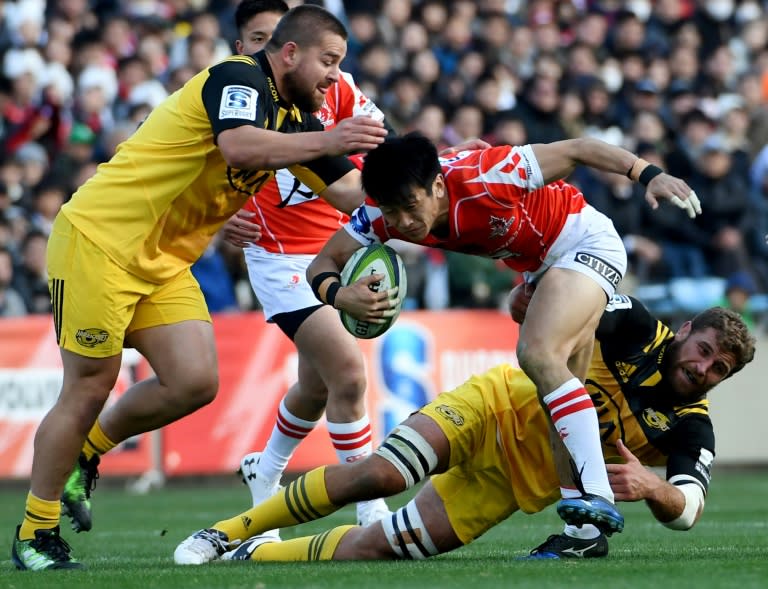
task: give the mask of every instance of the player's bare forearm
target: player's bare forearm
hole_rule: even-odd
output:
[[[544,178],[545,184],[566,177],[579,165],[586,166],[606,172],[611,172],[624,175],[630,169],[637,158],[634,154],[624,149],[593,138],[576,138],[545,144],[533,144],[532,148],[535,154]]]
[[[322,131],[297,133],[284,133],[247,126],[243,126],[223,131],[218,137],[218,145],[227,164],[233,168],[253,170],[268,170],[284,168],[299,163],[309,161],[328,154],[329,142]]]
[[[350,214],[363,203],[365,196],[361,188],[361,172],[355,168],[333,183],[320,193],[320,196],[335,208],[340,211]]]

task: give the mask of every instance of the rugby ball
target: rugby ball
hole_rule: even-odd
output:
[[[343,325],[354,336],[361,339],[372,339],[386,332],[397,318],[407,291],[407,283],[403,261],[394,249],[384,244],[374,244],[361,248],[354,252],[345,265],[341,273],[341,286],[347,286],[354,283],[363,277],[373,274],[380,274],[384,276],[382,280],[368,286],[377,292],[399,286],[397,307],[394,315],[386,319],[385,323],[374,323],[358,320],[342,310],[339,311]]]

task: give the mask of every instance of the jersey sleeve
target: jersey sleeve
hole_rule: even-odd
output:
[[[246,58],[241,57],[224,61],[210,68],[209,75],[202,88],[202,101],[211,122],[215,140],[222,131],[247,125],[263,128],[272,100],[268,90],[266,79],[262,71]]]
[[[332,95],[333,104],[331,106],[335,113],[336,121],[340,121],[347,118],[364,115],[369,116],[378,121],[383,121],[385,116],[378,106],[358,88],[351,74],[346,72],[342,72],[337,83],[336,91]]]
[[[712,465],[714,460],[715,442],[713,427],[711,421],[708,416],[700,415],[690,415],[677,424],[666,441],[668,457],[666,477],[671,484],[677,485],[693,483],[699,485],[706,496],[710,482]]]
[[[513,186],[527,192],[531,192],[544,186],[544,179],[537,159],[530,145],[518,146],[501,145],[483,150],[480,159],[480,180],[489,185]],[[463,151],[456,156],[443,162],[443,165],[453,159],[461,159]]]
[[[356,170],[356,166],[347,158],[342,156],[326,156],[300,164],[293,165],[288,167],[292,174],[312,190],[314,194],[319,194],[329,186],[352,170]]]
[[[344,227],[348,234],[364,246],[387,241],[389,237],[386,231],[384,220],[378,207],[372,206],[368,204],[364,204],[353,212],[349,220]]]
[[[609,301],[601,318],[596,333],[596,338],[600,341],[615,341],[619,347],[630,333],[634,341],[653,341],[654,337],[657,332],[659,321],[654,317],[650,313],[640,301],[632,297],[625,295],[615,294]]]

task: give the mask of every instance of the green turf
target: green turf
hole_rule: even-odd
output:
[[[670,531],[656,523],[642,503],[622,504],[626,519],[626,532],[611,538],[611,557],[597,561],[567,561],[523,562],[513,559],[561,528],[554,510],[533,516],[517,514],[468,547],[425,562],[380,562],[289,564],[219,563],[198,567],[177,567],[171,562],[175,545],[194,530],[242,510],[248,494],[242,485],[226,482],[171,487],[138,497],[101,482],[94,495],[94,531],[77,535],[68,530],[64,534],[88,570],[36,573],[15,571],[10,560],[11,535],[23,508],[25,490],[0,486],[0,527],[6,538],[0,558],[0,588],[165,588],[321,588],[358,589],[384,587],[480,589],[502,587],[541,589],[553,587],[598,588],[710,588],[765,589],[768,585],[768,471],[745,473],[717,472],[704,516],[695,529],[687,533]],[[303,535],[353,520],[353,512],[347,509],[321,523],[306,524],[297,530]],[[295,530],[288,530],[282,537],[294,537]],[[399,506],[404,499],[389,501]]]

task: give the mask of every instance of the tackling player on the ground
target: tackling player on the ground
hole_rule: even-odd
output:
[[[81,567],[59,532],[62,490],[76,460],[81,489],[87,499],[100,456],[128,437],[169,424],[213,400],[219,383],[213,328],[201,291],[190,270],[216,232],[277,169],[288,167],[318,193],[332,192],[347,203],[361,202],[360,174],[345,157],[330,157],[375,147],[387,134],[382,124],[369,117],[349,118],[327,133],[313,114],[339,76],[339,65],[346,53],[346,29],[331,13],[317,6],[299,6],[282,18],[266,50],[253,56],[235,56],[201,72],[163,102],[76,193],[56,218],[48,245],[48,270],[55,328],[63,362],[63,383],[59,398],[37,429],[31,479],[24,517],[14,536],[12,558],[17,568],[38,570]],[[134,347],[148,359],[156,375],[129,388],[112,406],[100,412],[119,374],[123,345]],[[90,512],[82,521],[90,528]]]
[[[578,188],[563,181],[578,164],[625,175],[647,186],[646,199],[656,207],[656,199],[667,198],[686,209],[692,217],[699,211],[698,200],[685,182],[669,175],[626,150],[595,139],[576,139],[516,147],[504,145],[480,150],[466,150],[440,158],[431,142],[419,133],[389,139],[366,155],[362,175],[365,192],[377,204],[361,206],[344,229],[338,231],[309,266],[308,274],[318,298],[362,320],[379,321],[388,310],[388,301],[377,301],[364,283],[340,288],[339,271],[359,247],[394,238],[429,246],[499,259],[537,285],[519,335],[517,354],[521,367],[534,382],[554,425],[553,444],[559,436],[571,458],[571,468],[561,468],[566,461],[558,461],[562,486],[558,512],[568,524],[593,523],[609,534],[623,529],[623,518],[615,507],[600,448],[598,419],[594,406],[583,384],[592,350],[595,328],[626,267],[625,248],[610,219],[589,205]]]
[[[175,549],[176,562],[189,563],[188,553],[195,553],[200,563],[219,558],[263,561],[381,559],[422,559],[466,545],[515,512],[536,513],[557,500],[559,482],[549,438],[550,424],[531,380],[520,370],[503,364],[438,397],[398,426],[369,459],[350,465],[321,467],[299,477],[282,492],[256,507],[187,538]],[[656,519],[672,530],[690,530],[703,511],[715,448],[706,392],[744,367],[754,358],[755,340],[739,315],[729,310],[714,307],[685,322],[676,333],[652,316],[635,298],[615,294],[601,318],[586,384],[600,415],[601,440],[610,479],[617,501],[645,501]],[[340,526],[326,532],[280,543],[259,534],[264,530],[298,524],[328,515],[346,503],[372,497],[395,495],[433,474],[412,500],[386,519],[368,527]],[[540,557],[605,557],[609,551],[605,536],[596,530],[593,538],[552,537],[533,552]],[[666,465],[666,481],[644,467]]]

